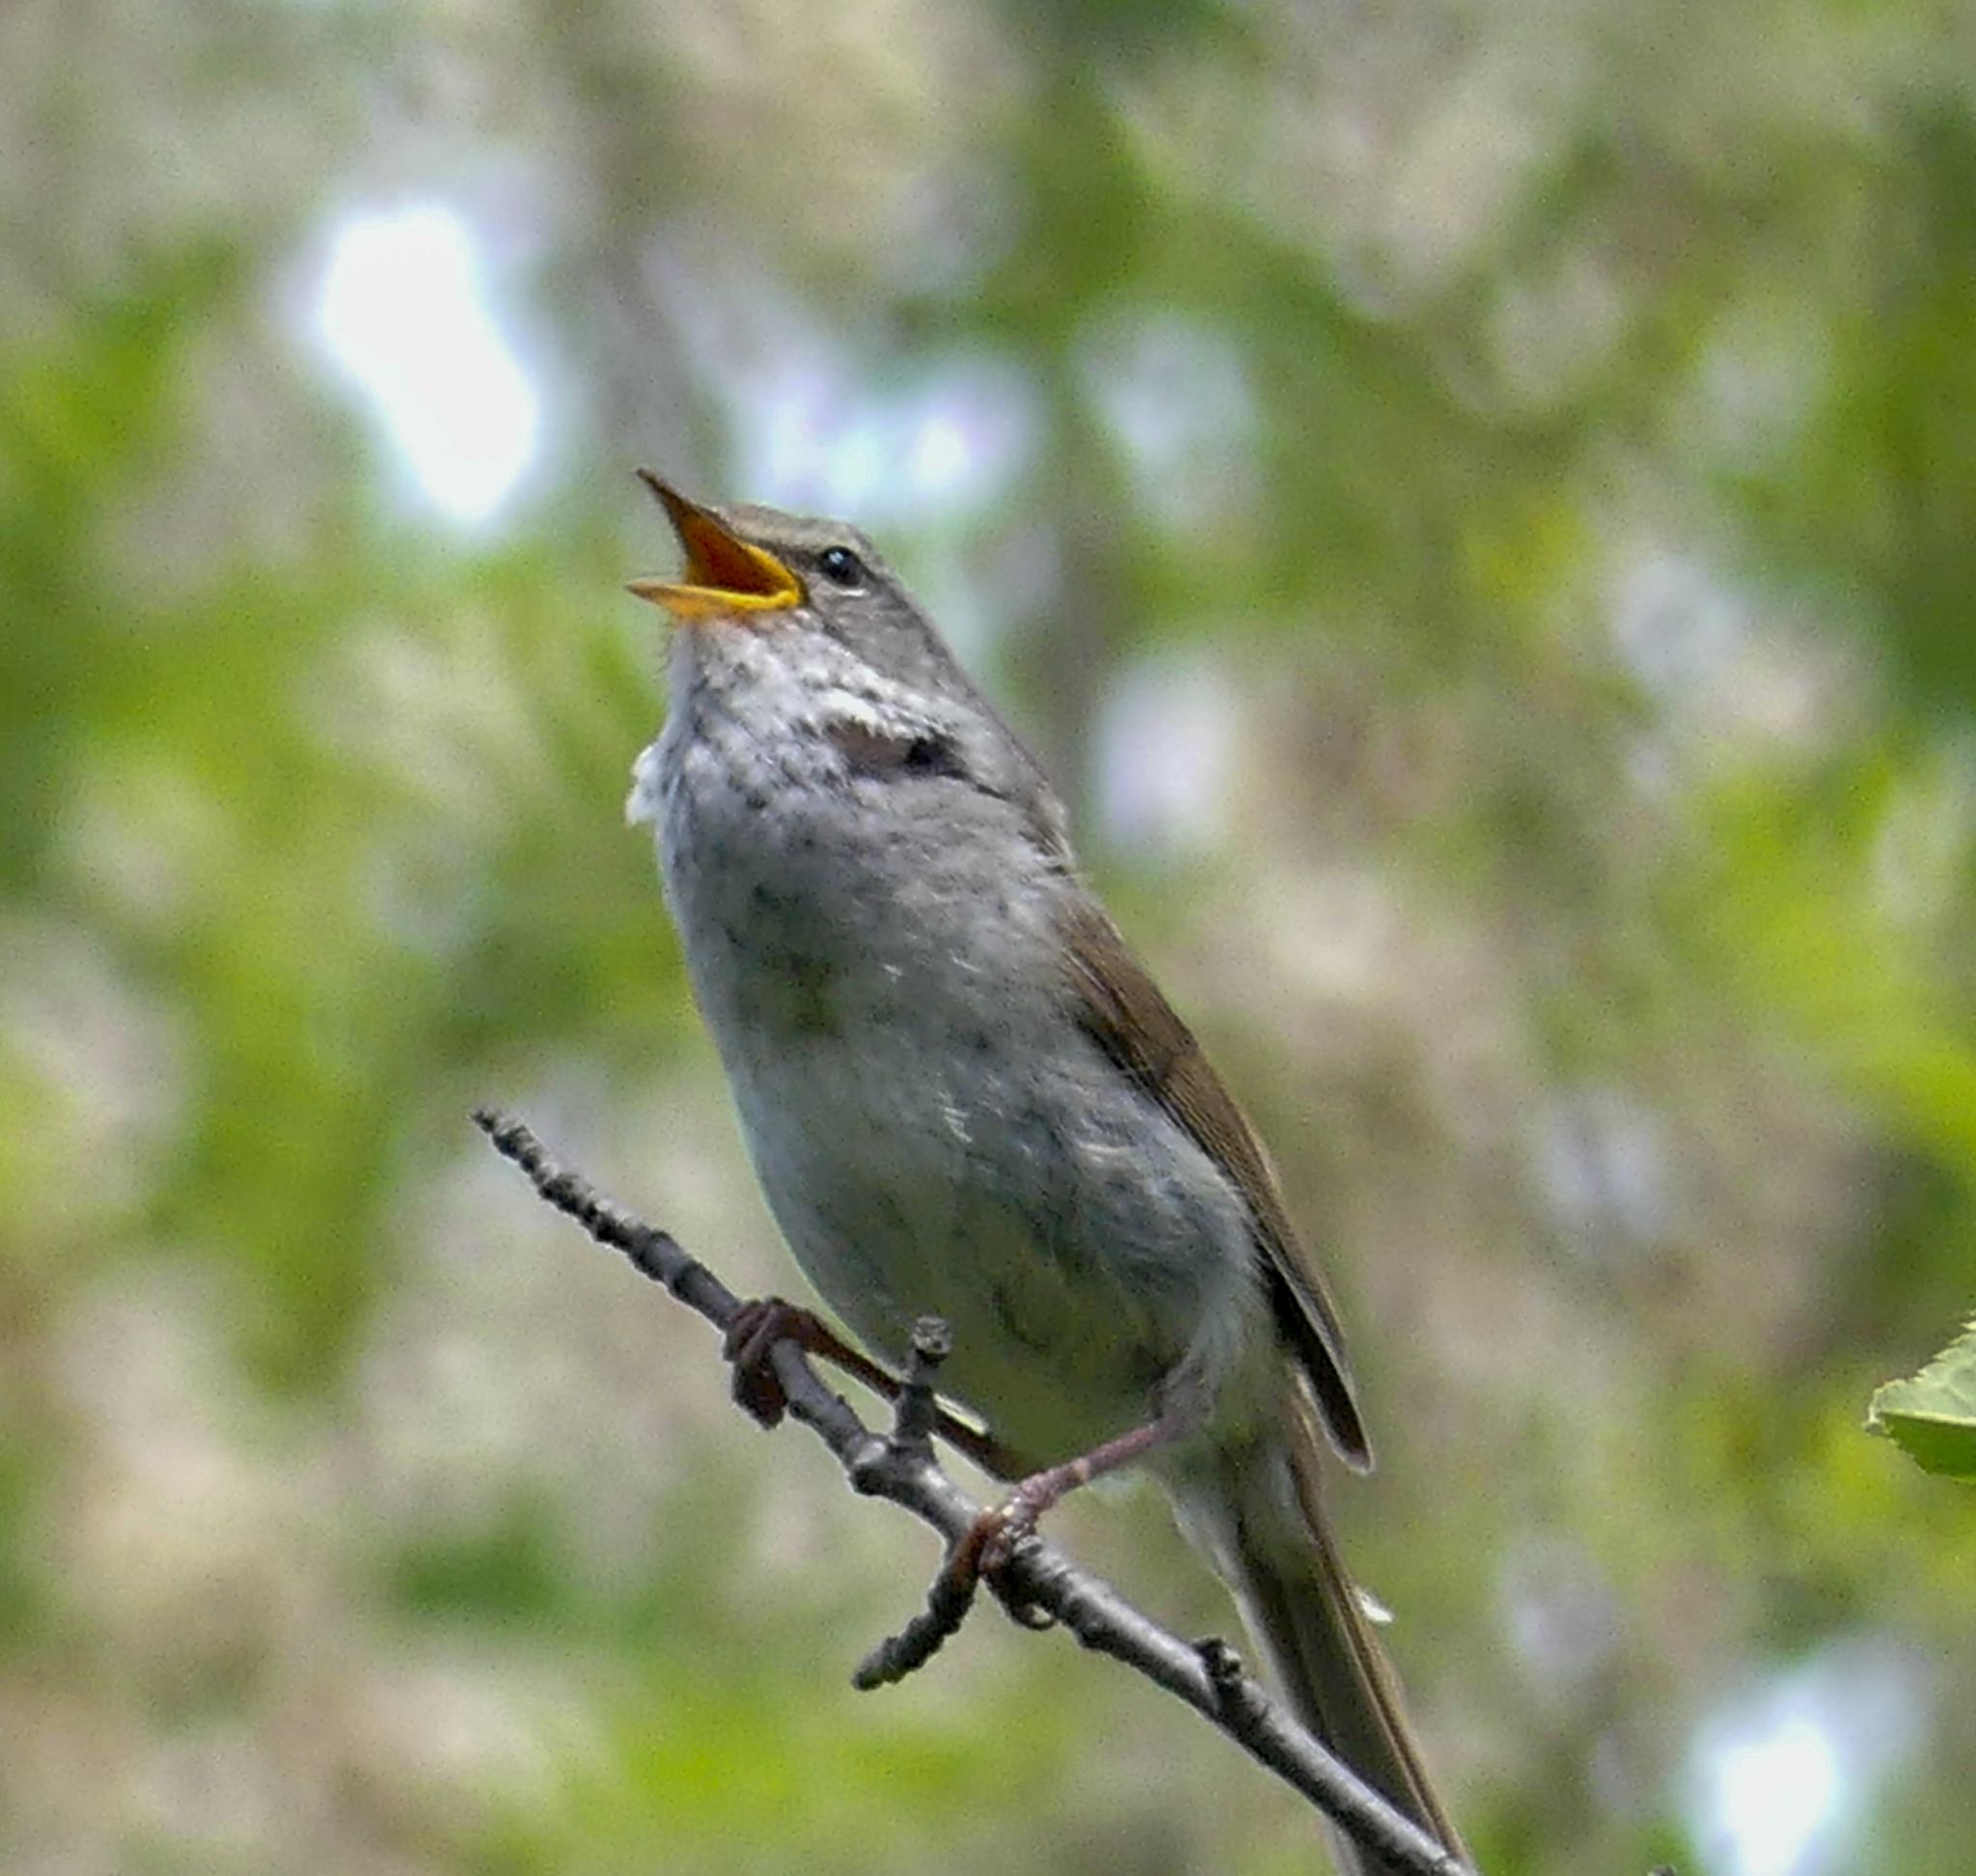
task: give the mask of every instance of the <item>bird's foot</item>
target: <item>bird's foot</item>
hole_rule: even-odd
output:
[[[956,1586],[984,1580],[1017,1619],[1027,1621],[1029,1613],[1004,1587],[1002,1580],[1009,1562],[1023,1544],[1034,1536],[1039,1518],[1066,1495],[1190,1431],[1195,1422],[1192,1412],[1164,1411],[1151,1420],[1070,1460],[1024,1476],[1002,1503],[981,1515],[949,1553],[942,1574]]]
[[[841,1365],[864,1362],[815,1313],[777,1296],[744,1301],[726,1331],[722,1352],[733,1368],[731,1388],[734,1401],[763,1427],[776,1427],[787,1412],[787,1394],[773,1366],[773,1349],[779,1341],[791,1340],[806,1351]]]
[[[986,1586],[1014,1621],[1029,1628],[1047,1628],[1055,1619],[1017,1592],[1008,1578],[1008,1567],[1022,1547],[1035,1536],[1038,1520],[1060,1494],[1051,1474],[1035,1474],[1021,1481],[1005,1500],[984,1511],[948,1552],[936,1585],[935,1603],[971,1598],[976,1586]]]
[[[963,1542],[975,1550],[977,1571],[991,1579],[1003,1570],[1023,1543],[1033,1536],[1043,1513],[1055,1503],[1058,1494],[1049,1489],[1048,1475],[1037,1475],[1022,1480],[1002,1502],[984,1512]]]

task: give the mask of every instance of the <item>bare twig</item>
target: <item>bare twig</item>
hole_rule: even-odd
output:
[[[1219,1641],[1189,1643],[1148,1618],[1110,1586],[1039,1538],[1024,1539],[990,1586],[1029,1625],[1061,1624],[1088,1649],[1111,1656],[1182,1699],[1326,1813],[1358,1842],[1411,1876],[1474,1876],[1468,1866],[1384,1799],[1292,1717]],[[983,1509],[944,1472],[930,1438],[940,1417],[933,1380],[947,1348],[945,1328],[930,1321],[919,1324],[890,1436],[871,1431],[843,1398],[825,1386],[803,1348],[792,1339],[776,1340],[768,1357],[792,1417],[814,1430],[836,1455],[854,1490],[899,1504],[938,1531],[950,1549],[975,1529]],[[500,1153],[527,1173],[539,1195],[725,1333],[743,1307],[742,1300],[673,1240],[597,1193],[582,1176],[557,1164],[523,1121],[483,1108],[473,1117]],[[974,1597],[949,1588],[943,1571],[923,1612],[861,1664],[854,1678],[859,1687],[884,1686],[923,1665],[964,1619]]]

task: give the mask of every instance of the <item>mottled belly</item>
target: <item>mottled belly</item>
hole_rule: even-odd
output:
[[[828,1045],[804,1051],[768,1073],[750,1074],[743,1099],[763,1189],[800,1264],[834,1310],[882,1358],[900,1361],[917,1317],[938,1314],[952,1330],[953,1346],[942,1387],[978,1413],[1001,1438],[1039,1463],[1081,1450],[1144,1417],[1156,1383],[1177,1356],[1170,1336],[1063,1227],[1076,1170],[1065,1164],[1066,1144],[1038,1117],[1011,1114],[992,1067],[975,1073],[973,1088],[928,1066],[937,1052],[898,1038],[901,1046],[863,1052],[854,1065]]]

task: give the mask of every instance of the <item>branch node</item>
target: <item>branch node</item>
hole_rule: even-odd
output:
[[[953,1342],[951,1331],[944,1319],[933,1314],[917,1318],[912,1335],[910,1353],[925,1370],[924,1379],[930,1384],[932,1373],[951,1353]],[[909,1366],[908,1380],[916,1379],[913,1370]]]
[[[934,1383],[938,1368],[951,1351],[952,1339],[947,1324],[936,1316],[923,1316],[916,1322],[894,1412],[892,1443],[896,1450],[918,1461],[933,1461],[932,1435],[941,1416]]]
[[[1194,1643],[1221,1715],[1231,1723],[1240,1724],[1254,1720],[1259,1702],[1265,1698],[1261,1690],[1248,1674],[1240,1655],[1221,1637],[1206,1637]]]
[[[865,1439],[843,1460],[847,1478],[854,1492],[865,1496],[884,1496],[892,1488],[896,1467],[895,1441],[874,1434]]]
[[[1028,1589],[1025,1563],[1033,1563],[1043,1550],[1042,1540],[1031,1532],[1018,1539],[1008,1555],[996,1568],[982,1573],[982,1578],[1008,1618],[1019,1627],[1037,1633],[1058,1626],[1058,1614],[1041,1605]]]

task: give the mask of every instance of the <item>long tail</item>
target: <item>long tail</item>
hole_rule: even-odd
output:
[[[1220,1453],[1211,1468],[1174,1485],[1184,1524],[1234,1593],[1251,1635],[1296,1715],[1358,1774],[1448,1848],[1466,1858],[1460,1837],[1435,1796],[1403,1712],[1396,1677],[1341,1562],[1318,1496],[1317,1435],[1302,1425],[1236,1451]],[[1332,1831],[1333,1852],[1343,1876],[1392,1876],[1397,1866]]]

